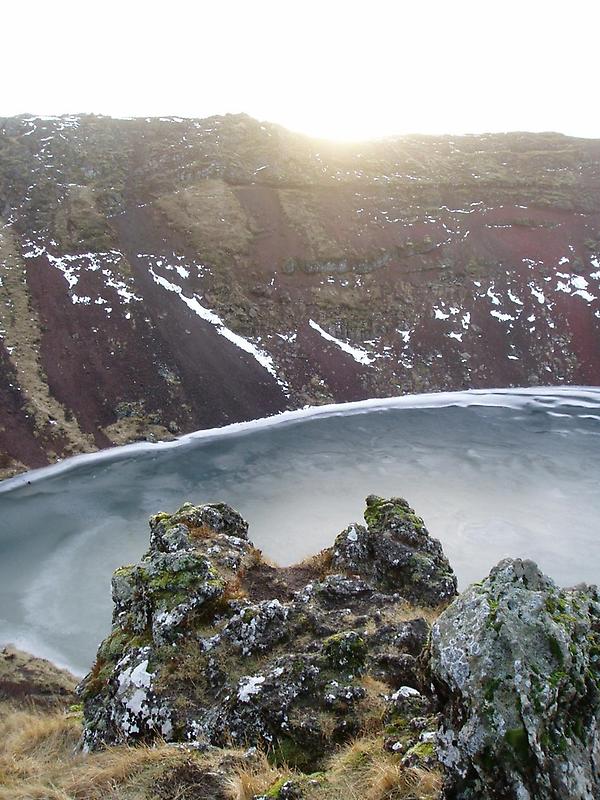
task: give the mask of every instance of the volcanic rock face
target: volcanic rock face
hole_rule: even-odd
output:
[[[338,537],[335,546],[296,568],[279,569],[266,565],[247,537],[247,523],[227,505],[184,506],[173,515],[159,514],[151,518],[150,550],[139,564],[116,570],[113,580],[113,631],[99,648],[96,664],[81,686],[85,717],[84,743],[88,749],[125,741],[150,741],[155,738],[218,745],[263,745],[271,749],[275,758],[305,769],[314,768],[336,745],[358,734],[371,720],[386,717],[386,746],[410,762],[427,763],[433,756],[434,717],[421,680],[418,659],[427,641],[429,624],[406,599],[418,600],[425,609],[445,604],[456,594],[456,580],[439,546],[404,500],[370,497],[366,514],[367,528],[355,524]]]
[[[600,604],[596,588],[560,589],[530,561],[508,560],[501,562],[481,584],[473,585],[439,617],[432,628],[430,668],[441,698],[442,721],[437,742],[438,754],[448,773],[448,796],[460,800],[560,800],[592,800],[600,796]]]
[[[434,390],[571,383],[582,385],[600,382],[600,143],[550,134],[520,134],[460,137],[403,137],[346,146],[317,142],[240,114],[201,120],[159,119],[117,120],[92,116],[0,119],[0,477],[75,453],[140,439],[163,439],[183,432],[274,414],[286,408]]]

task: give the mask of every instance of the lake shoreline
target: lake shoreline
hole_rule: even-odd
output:
[[[556,397],[556,405],[600,407],[600,387],[586,386],[550,386],[483,389],[469,389],[461,391],[436,392],[392,397],[374,398],[359,401],[313,406],[213,428],[201,429],[168,440],[136,442],[74,455],[43,467],[23,471],[11,477],[0,480],[0,494],[16,487],[33,483],[50,475],[68,471],[82,464],[92,464],[137,454],[180,447],[199,440],[216,439],[253,432],[257,429],[296,424],[307,420],[342,415],[350,415],[401,408],[415,409],[477,406],[504,407],[539,403],[541,408],[547,408],[549,399]]]

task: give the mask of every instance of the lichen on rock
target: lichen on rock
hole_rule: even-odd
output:
[[[440,542],[430,536],[422,520],[403,498],[384,499],[374,495],[367,497],[367,507],[364,515],[367,526],[352,525],[338,536],[335,543],[333,557],[333,567],[341,570],[353,572],[371,581],[381,590],[398,592],[411,601],[433,606],[447,602],[456,595],[457,585],[456,578],[443,552]]]
[[[84,702],[84,748],[97,749],[110,744],[164,740],[198,748],[229,747],[264,749],[272,763],[308,777],[341,745],[376,729],[381,752],[397,761],[398,769],[445,770],[445,797],[457,800],[589,800],[600,797],[600,599],[595,588],[560,589],[530,561],[505,560],[456,599],[456,580],[440,546],[405,500],[370,496],[365,514],[366,526],[351,524],[336,539],[333,547],[294,567],[280,568],[266,564],[248,538],[246,522],[226,504],[185,505],[174,514],[159,513],[150,519],[150,548],[140,563],[118,569],[113,578],[113,629],[99,648],[96,663],[79,688]],[[285,777],[264,796],[301,796],[305,782]]]
[[[424,692],[419,657],[427,641],[429,624],[406,604],[417,597],[423,605],[437,606],[448,602],[455,594],[456,581],[437,541],[432,539],[405,501],[369,499],[369,529],[356,524],[343,531],[332,549],[296,567],[281,569],[265,565],[247,535],[248,524],[227,504],[185,505],[173,514],[159,513],[150,519],[150,548],[140,563],[118,569],[113,576],[113,630],[99,648],[96,663],[79,688],[84,702],[84,746],[90,750],[114,743],[161,740],[209,745],[263,746],[273,759],[309,771],[318,766],[335,747],[361,733],[375,712],[382,719],[388,704],[397,705],[394,692]],[[425,699],[417,708],[424,724],[409,725],[414,709],[404,709],[402,747],[417,761],[432,749],[423,746],[423,730],[433,724],[431,704]]]
[[[591,800],[600,796],[600,605],[596,588],[560,589],[530,561],[506,560],[493,569],[487,579],[472,586],[442,614],[432,627],[430,672],[440,695],[442,722],[437,741],[438,755],[447,770],[449,796],[461,800],[534,800]]]

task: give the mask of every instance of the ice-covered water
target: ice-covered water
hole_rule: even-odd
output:
[[[174,444],[133,446],[77,459],[0,484],[0,643],[9,641],[84,673],[110,623],[110,575],[116,566],[140,558],[148,541],[147,517],[159,510],[174,510],[183,501],[225,500],[250,520],[250,537],[271,559],[288,564],[327,546],[345,525],[361,518],[366,494],[405,495],[441,542],[463,586],[484,576],[505,555],[533,558],[561,584],[600,580],[600,389],[543,390],[445,394],[335,407],[184,439]]]

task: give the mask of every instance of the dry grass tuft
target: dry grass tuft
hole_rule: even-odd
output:
[[[187,757],[186,753],[165,745],[154,747],[113,747],[102,752],[86,755],[77,750],[81,734],[81,721],[79,717],[62,713],[48,713],[15,711],[5,705],[0,705],[0,800],[114,800],[124,798],[139,800],[154,798],[151,788],[155,778],[167,769],[174,767]]]
[[[321,581],[323,579],[330,573],[333,554],[333,548],[326,548],[300,562],[299,566],[303,567],[307,567],[315,571]]]
[[[324,772],[314,776],[307,776],[290,770],[274,768],[263,755],[250,766],[239,769],[229,783],[230,800],[251,800],[254,796],[267,793],[269,789],[288,780],[296,781],[302,785],[304,800],[439,800],[442,786],[441,772],[414,767],[403,768],[399,756],[383,751],[383,738],[376,736],[363,736],[342,748],[330,760]]]
[[[64,787],[69,795],[75,798],[96,799],[103,798],[115,785],[126,784],[133,778],[142,791],[154,776],[157,767],[161,770],[174,765],[183,755],[163,745],[155,748],[141,746],[137,747],[116,747],[92,756],[81,756],[77,768],[65,776]],[[144,797],[145,793],[137,796]]]
[[[252,546],[249,553],[246,558],[245,566],[248,568],[256,567],[261,565],[265,565],[274,569],[281,569],[281,567],[273,560],[267,557],[259,548]]]
[[[239,600],[244,598],[247,596],[247,592],[243,586],[241,578],[239,574],[235,574],[233,578],[227,582],[224,588],[223,601],[227,602],[231,600]]]
[[[192,526],[188,524],[187,526],[192,539],[212,540],[217,532],[210,526],[206,524],[196,525],[198,526]]]
[[[396,623],[404,622],[422,618],[431,626],[437,619],[447,606],[443,605],[435,607],[429,607],[410,604],[407,600],[383,610],[383,621],[370,620],[365,629],[366,633],[371,634],[376,633],[378,628],[381,624]]]
[[[373,734],[381,731],[383,718],[386,708],[386,698],[394,691],[389,685],[382,681],[378,680],[371,676],[367,675],[361,679],[361,685],[367,690],[367,695],[361,704],[361,713],[362,731],[366,734]]]
[[[400,756],[384,751],[382,735],[373,733],[359,737],[332,756],[324,773],[310,778],[285,767],[277,768],[270,764],[265,754],[259,754],[251,761],[244,759],[239,751],[219,750],[204,755],[162,744],[152,747],[111,747],[101,752],[85,755],[77,749],[82,727],[78,716],[61,713],[15,711],[6,705],[0,705],[0,800],[248,800],[287,780],[295,780],[302,784],[306,800],[439,800],[442,780],[440,771],[401,767]],[[369,692],[375,699],[387,687],[367,678]]]
[[[228,782],[228,786],[231,800],[251,800],[254,796],[264,794],[276,781],[292,776],[291,772],[275,768],[269,762],[264,754],[260,754],[250,765],[238,768]]]
[[[311,795],[311,800],[323,800],[337,798],[341,800],[438,800],[441,791],[442,781],[441,771],[402,767],[400,756],[383,750],[383,740],[381,736],[372,735],[359,738],[343,749],[332,758],[327,769],[327,785],[322,787],[320,794]]]
[[[78,719],[60,714],[43,714],[39,712],[16,711],[7,706],[2,706],[3,713],[0,722],[0,798],[5,799],[20,796],[16,794],[6,794],[3,785],[16,781],[31,779],[35,781],[48,772],[57,761],[63,762],[70,759],[81,733],[81,725]]]
[[[379,763],[373,764],[367,776],[365,800],[435,800],[439,797],[442,785],[441,775],[437,772],[415,767],[409,768],[402,768],[399,763],[392,763],[386,759]]]

